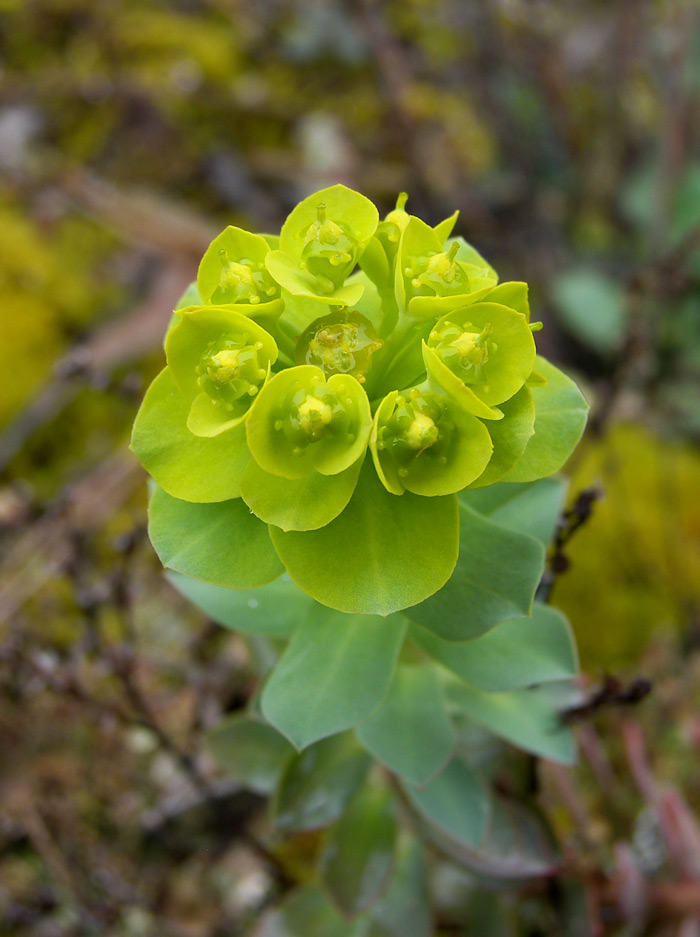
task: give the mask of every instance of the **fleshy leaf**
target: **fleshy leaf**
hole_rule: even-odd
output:
[[[565,374],[539,355],[534,366],[549,382],[544,386],[532,386],[531,391],[536,407],[535,431],[522,456],[515,466],[502,480],[509,482],[524,482],[539,479],[557,472],[568,459],[581,437],[587,421],[588,406],[577,385]]]
[[[345,916],[351,918],[370,907],[386,888],[393,869],[397,833],[396,802],[392,792],[385,786],[369,780],[357,792],[349,803],[343,815],[329,833],[321,860],[321,875],[332,897]]]
[[[244,502],[238,499],[212,504],[195,504],[173,498],[160,488],[156,488],[152,495],[149,506],[149,535],[155,550],[164,566],[196,579],[232,589],[251,589],[272,581],[283,572],[283,567],[272,546],[266,525],[251,514]]]
[[[532,617],[502,622],[487,633],[471,641],[458,643],[443,640],[427,630],[414,626],[411,635],[422,648],[468,683],[483,691],[496,692],[525,688],[542,682],[566,679],[576,675],[578,667],[575,643],[569,624],[559,610],[540,604],[535,604]]]
[[[266,912],[263,916],[258,927],[253,931],[253,937],[366,937],[367,922],[362,919],[352,923],[344,919],[325,891],[319,885],[308,885],[288,893],[279,907]]]
[[[524,689],[494,693],[487,693],[451,677],[446,686],[448,699],[455,712],[470,721],[487,728],[494,734],[531,753],[570,765],[575,760],[575,750],[572,731],[561,719],[557,711],[546,698],[532,690]]]
[[[311,608],[313,601],[292,583],[287,574],[257,589],[235,590],[213,585],[171,571],[167,576],[171,585],[218,624],[248,634],[279,638],[288,638]]]
[[[456,495],[426,498],[408,493],[398,497],[387,492],[377,477],[372,462],[366,458],[353,496],[344,511],[326,526],[315,531],[285,532],[271,527],[271,538],[293,581],[319,602],[342,611],[353,613],[387,615],[420,601],[438,590],[449,578],[455,566],[459,547],[459,521]]]
[[[270,795],[275,789],[287,760],[292,757],[294,750],[287,740],[266,723],[246,715],[233,715],[223,719],[206,733],[207,747],[227,776],[237,781],[246,788],[262,795]]]
[[[470,768],[460,758],[456,758],[422,790],[407,784],[403,785],[404,792],[421,817],[437,827],[439,831],[453,839],[475,847],[483,838],[489,814],[489,799],[485,790]]]
[[[250,456],[243,427],[237,427],[229,432],[214,438],[206,438],[193,435],[187,428],[189,404],[178,388],[169,369],[165,368],[155,379],[147,391],[136,418],[132,433],[131,448],[151,476],[168,494],[180,499],[195,502],[217,502],[239,497],[241,476]]]
[[[387,694],[369,718],[358,727],[357,734],[364,747],[380,762],[413,784],[424,785],[445,765],[451,756],[454,743],[454,731],[447,714],[441,685],[433,666],[421,665],[401,665],[397,669]]]
[[[557,522],[562,511],[566,488],[564,481],[558,478],[545,478],[536,482],[518,483],[505,483],[459,493],[461,502],[498,523],[522,533],[529,534],[548,546],[553,538]]]
[[[272,803],[272,813],[275,826],[285,832],[320,829],[331,824],[341,816],[347,803],[364,778],[371,763],[369,756],[364,752],[351,732],[324,739],[292,757],[285,767]]]
[[[362,463],[361,459],[344,471],[331,476],[313,472],[300,479],[287,479],[266,472],[251,458],[241,480],[241,493],[244,500],[255,515],[262,520],[283,530],[310,530],[325,526],[343,511],[351,497],[356,485]]]
[[[460,505],[460,550],[455,572],[447,584],[432,597],[408,610],[407,616],[447,640],[462,641],[477,637],[501,621],[530,614],[535,591],[544,569],[544,547],[535,539],[494,523],[464,505]]]
[[[399,842],[396,870],[385,895],[372,907],[370,914],[372,923],[366,937],[432,937],[433,931],[430,898],[427,888],[427,869],[423,846],[417,838],[404,833]]]
[[[298,627],[263,690],[261,705],[266,719],[301,749],[322,738],[353,727],[368,716],[381,700],[391,680],[407,624],[400,615],[385,619],[379,616],[361,615],[347,616],[316,605]]]

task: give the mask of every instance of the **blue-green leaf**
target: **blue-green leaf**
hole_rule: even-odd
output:
[[[385,619],[378,616],[345,615],[316,605],[296,631],[264,688],[261,703],[264,716],[300,749],[324,737],[351,728],[367,717],[381,700],[391,680],[407,623],[398,615]]]
[[[395,846],[397,834],[396,801],[391,791],[385,786],[368,780],[351,799],[342,817],[329,832],[321,860],[321,871],[324,882],[341,911],[348,917],[353,917],[371,906],[386,888],[393,868]]]
[[[576,756],[572,731],[561,719],[558,712],[545,696],[531,690],[525,689],[494,693],[486,693],[451,677],[446,686],[449,700],[455,711],[470,721],[485,727],[498,736],[525,750],[549,759],[571,765]]]
[[[447,714],[442,688],[436,672],[432,667],[423,665],[401,665],[397,669],[387,694],[369,718],[358,727],[357,734],[364,747],[378,760],[411,783],[424,785],[444,766],[451,756],[454,743],[454,730]]]
[[[288,638],[302,619],[308,614],[313,601],[292,583],[286,574],[263,587],[247,590],[228,589],[202,582],[171,571],[167,576],[170,583],[191,602],[217,623],[244,633],[280,638]]]
[[[430,897],[427,888],[427,869],[423,847],[418,839],[405,833],[399,842],[396,870],[386,893],[371,909],[370,916],[372,922],[367,937],[432,937],[433,931]]]
[[[469,767],[460,758],[456,758],[422,790],[404,783],[403,788],[411,803],[422,817],[452,839],[474,846],[480,842],[484,834],[489,814],[489,799],[485,789]]]
[[[274,791],[287,760],[293,756],[293,747],[269,725],[248,715],[232,715],[224,719],[206,733],[207,746],[217,762],[227,775],[238,782],[244,787],[262,795],[269,795]]]
[[[149,535],[155,550],[164,566],[193,578],[228,588],[249,589],[263,585],[278,577],[283,571],[283,567],[275,552],[269,537],[267,526],[252,515],[243,501],[238,499],[211,504],[198,504],[177,500],[156,487],[149,505]]]
[[[557,478],[546,478],[536,482],[496,484],[482,489],[465,491],[460,494],[461,502],[498,523],[511,529],[534,537],[547,546],[552,540],[558,520],[562,511],[566,488],[565,481]]]
[[[529,615],[537,586],[544,568],[544,546],[532,537],[521,534],[495,523],[462,504],[460,508],[460,554],[454,574],[446,585],[432,597],[404,612],[407,616],[446,640],[462,641],[477,637],[501,621]]]
[[[342,814],[348,801],[362,781],[370,765],[370,758],[359,745],[353,733],[348,732],[322,740],[291,758],[285,767],[272,803],[272,813],[275,826],[284,831],[314,830],[327,826],[336,821]]]
[[[458,643],[443,640],[431,632],[414,626],[411,635],[422,648],[468,683],[482,690],[492,692],[518,689],[544,682],[571,678],[577,673],[578,665],[575,643],[571,629],[563,614],[554,608],[535,603],[532,617],[502,622],[487,633],[471,641]]]

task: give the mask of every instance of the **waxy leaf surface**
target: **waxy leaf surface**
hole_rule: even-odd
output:
[[[299,626],[265,686],[261,701],[264,716],[298,748],[303,748],[320,739],[352,727],[368,716],[381,700],[391,680],[407,624],[400,615],[385,619],[379,616],[346,615],[316,606]]]
[[[379,897],[387,885],[392,871],[397,833],[396,800],[389,788],[369,781],[362,786],[349,803],[342,817],[329,833],[321,860],[321,871],[324,882],[341,911],[349,918],[365,910]]]
[[[286,762],[293,754],[294,750],[287,740],[266,723],[246,715],[234,715],[225,718],[206,734],[207,747],[227,776],[237,781],[246,788],[262,795],[270,795],[276,787]]]
[[[371,760],[359,745],[353,733],[347,732],[320,741],[294,756],[287,762],[271,805],[274,824],[279,829],[287,832],[319,829],[331,824],[341,816],[347,803],[367,773]]]
[[[149,535],[155,550],[164,566],[193,578],[231,589],[252,589],[270,582],[283,572],[283,567],[272,546],[266,525],[253,516],[243,501],[238,499],[212,504],[196,504],[175,499],[161,489],[156,487],[149,505]]]
[[[171,572],[166,577],[175,588],[214,621],[221,625],[248,634],[279,638],[289,638],[301,620],[309,613],[314,601],[294,585],[286,574],[260,588],[241,590],[225,588],[190,578],[179,573]]]
[[[532,617],[502,622],[480,637],[468,642],[452,642],[443,640],[425,629],[414,627],[411,635],[422,648],[472,686],[490,692],[519,689],[543,682],[571,678],[577,673],[578,665],[575,644],[569,624],[559,610],[540,604],[534,604]]]
[[[574,761],[575,753],[572,731],[561,719],[555,708],[546,697],[526,689],[495,693],[487,693],[456,680],[450,680],[447,686],[448,698],[455,711],[469,720],[487,728],[496,735],[529,752],[559,762],[570,764]]]
[[[425,787],[421,789],[405,784],[403,788],[410,801],[421,816],[450,837],[472,846],[477,845],[483,837],[489,813],[489,801],[485,789],[469,767],[456,757],[442,772]]]
[[[400,665],[397,669],[387,694],[369,718],[358,727],[357,734],[364,747],[380,762],[413,784],[424,785],[447,763],[451,755],[455,739],[453,727],[447,714],[442,686],[432,666],[422,665]]]
[[[445,587],[429,599],[406,611],[407,616],[446,640],[462,641],[477,637],[501,621],[529,615],[537,586],[544,568],[544,547],[533,538],[516,532],[493,522],[462,504],[460,508],[460,552],[455,572]]]

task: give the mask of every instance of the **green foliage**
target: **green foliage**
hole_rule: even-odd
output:
[[[377,616],[348,616],[315,606],[311,614],[302,620],[264,689],[261,702],[264,716],[300,749],[317,740],[355,726],[372,712],[383,696],[390,681],[405,632],[405,623],[399,614],[385,620]]]
[[[509,822],[489,783],[490,760],[471,759],[470,732],[506,740],[533,754],[568,763],[573,756],[571,734],[558,717],[556,698],[545,691],[576,676],[577,654],[564,616],[533,601],[563,498],[563,484],[547,477],[565,462],[583,431],[587,405],[572,380],[536,354],[526,283],[498,283],[494,269],[462,238],[450,238],[456,215],[433,227],[406,212],[404,194],[383,222],[365,197],[337,184],[312,195],[291,212],[277,243],[230,226],[211,244],[200,265],[194,304],[180,307],[166,339],[167,366],[148,391],[134,428],[132,447],[156,480],[149,511],[151,539],[176,588],[222,625],[238,629],[264,653],[263,683],[248,711],[227,718],[208,733],[209,748],[221,767],[247,789],[271,796],[271,820],[281,834],[320,831],[315,868],[327,891],[302,887],[264,921],[260,934],[383,937],[427,936],[430,926],[420,849],[400,834],[400,811],[389,778],[394,776],[424,835],[473,863],[494,861],[502,842],[528,828],[524,816]],[[415,890],[416,924],[405,922],[406,889]],[[537,837],[532,863],[542,855]]]

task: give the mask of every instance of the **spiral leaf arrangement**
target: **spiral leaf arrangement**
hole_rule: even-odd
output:
[[[209,246],[164,342],[167,365],[149,388],[135,423],[132,448],[157,484],[151,503],[151,537],[163,563],[192,577],[237,590],[258,587],[286,572],[295,584],[320,603],[345,612],[386,615],[427,600],[448,582],[458,561],[460,536],[459,492],[498,483],[531,482],[558,470],[576,445],[585,424],[585,404],[573,381],[537,355],[525,282],[498,283],[497,273],[462,237],[451,237],[457,214],[433,227],[405,211],[405,194],[382,222],[372,201],[339,184],[307,197],[290,213],[278,237],[227,227]]]

